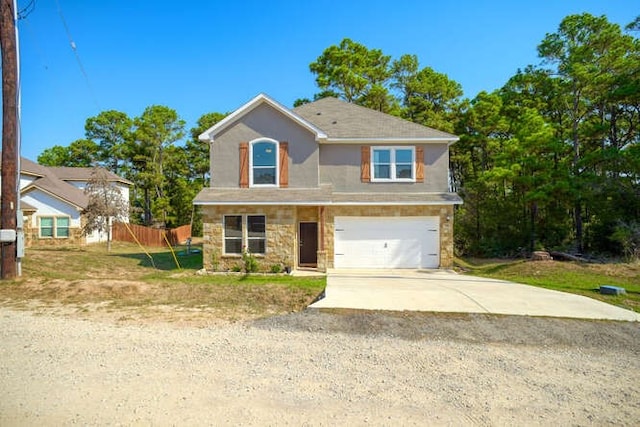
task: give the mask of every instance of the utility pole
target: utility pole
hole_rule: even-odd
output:
[[[1,279],[15,279],[17,269],[16,258],[16,252],[17,248],[15,234],[17,219],[18,200],[17,195],[17,175],[16,166],[17,162],[18,114],[18,78],[15,4],[14,0],[0,0],[0,46],[2,57],[2,152],[0,211],[0,232],[3,236],[0,242],[1,268]],[[13,240],[4,236],[6,231],[9,236],[13,230]]]

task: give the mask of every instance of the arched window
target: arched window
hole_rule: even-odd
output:
[[[250,180],[251,186],[278,186],[279,173],[278,158],[279,143],[276,141],[266,139],[254,140],[249,144],[250,148],[249,158],[250,160]]]

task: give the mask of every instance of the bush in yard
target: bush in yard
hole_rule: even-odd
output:
[[[258,271],[258,263],[254,255],[248,250],[244,250],[242,256],[243,261],[244,265],[244,269],[245,273],[254,273]]]
[[[275,264],[273,265],[272,265],[270,270],[271,272],[272,273],[277,274],[282,272],[282,266],[279,264]]]
[[[616,227],[614,232],[611,237],[612,240],[621,245],[624,256],[630,261],[640,260],[640,223],[636,222],[620,222]]]

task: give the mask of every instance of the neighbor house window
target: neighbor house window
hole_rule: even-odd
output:
[[[395,147],[373,147],[371,151],[372,175],[372,181],[415,181],[415,151],[414,147],[401,148]]]
[[[57,238],[68,238],[70,235],[69,229],[70,225],[70,219],[67,217],[40,217],[39,233],[40,237]]]
[[[54,228],[53,224],[54,222],[54,218],[52,217],[41,217],[40,220],[40,237],[52,237],[54,236],[53,232]]]
[[[250,252],[256,254],[262,254],[266,253],[266,217],[263,215],[225,215],[223,220],[224,222],[224,254],[242,254],[244,247]]]
[[[250,171],[251,173],[250,182],[252,186],[278,186],[278,143],[270,140],[258,140],[250,143]]]
[[[56,218],[56,237],[61,238],[68,238],[69,236],[69,222],[70,224],[69,218],[64,217],[66,218],[58,217],[60,218]]]

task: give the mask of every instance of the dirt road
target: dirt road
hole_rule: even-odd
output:
[[[0,425],[317,425],[634,425],[640,418],[640,325],[635,323],[457,315],[427,315],[400,313],[306,312],[248,322],[178,326],[161,322],[119,322],[96,318],[88,319],[0,308]]]

